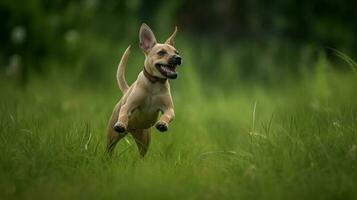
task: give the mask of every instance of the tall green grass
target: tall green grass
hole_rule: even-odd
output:
[[[141,160],[131,136],[119,143],[112,158],[108,159],[104,152],[106,138],[105,133],[106,125],[113,107],[121,95],[116,85],[113,74],[107,77],[111,84],[84,81],[78,76],[65,70],[54,70],[45,77],[33,76],[26,88],[19,88],[10,79],[2,79],[0,87],[0,199],[172,199],[355,199],[357,195],[357,110],[356,75],[351,73],[340,73],[331,69],[331,65],[324,56],[320,56],[309,71],[297,79],[292,78],[284,81],[275,80],[277,84],[272,87],[260,83],[236,81],[232,75],[222,76],[218,82],[208,82],[192,67],[180,67],[180,77],[172,85],[176,116],[167,133],[153,132],[152,144],[146,157]],[[194,66],[192,53],[186,55],[185,66]],[[133,80],[134,74],[141,68],[134,68],[134,64],[130,64],[129,80]],[[234,65],[234,60],[228,56],[222,60],[225,66]],[[133,63],[142,62],[131,57]],[[115,66],[109,67],[111,72],[115,72]],[[230,76],[229,80],[223,79]]]

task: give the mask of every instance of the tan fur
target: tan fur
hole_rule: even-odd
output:
[[[125,51],[118,66],[117,75],[117,79],[120,90],[124,93],[126,92],[129,87],[126,81],[124,76],[125,74],[125,67],[131,50],[131,46],[129,46]]]
[[[151,127],[154,125],[167,128],[169,123],[174,119],[174,108],[170,90],[170,86],[168,81],[163,83],[159,82],[152,82],[144,75],[143,71],[139,73],[136,81],[129,87],[125,80],[124,76],[126,63],[130,52],[130,45],[126,50],[122,57],[118,67],[117,76],[118,83],[120,88],[123,93],[122,97],[115,107],[108,125],[107,131],[108,135],[107,152],[112,153],[116,143],[125,136],[128,132],[131,133],[136,142],[141,156],[145,155],[148,149],[150,142]],[[172,55],[176,55],[177,51],[172,45],[177,29],[176,27],[174,32],[164,44],[157,43],[154,35],[149,27],[144,23],[140,30],[140,45],[144,51],[145,57],[144,66],[147,72],[153,76],[161,78],[167,78],[161,74],[155,66],[157,62],[167,63]],[[164,56],[160,56],[156,53],[163,49],[168,53]],[[124,132],[120,133],[117,132],[114,127],[118,128]],[[161,114],[159,119],[160,112]]]

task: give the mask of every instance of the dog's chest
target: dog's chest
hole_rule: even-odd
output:
[[[157,121],[160,110],[159,104],[159,100],[158,96],[154,95],[152,96],[145,97],[139,107],[138,107],[130,114],[129,119],[130,119],[128,124],[134,128],[148,128],[155,124],[156,120]]]
[[[139,110],[143,113],[141,114],[149,114],[154,112],[158,112],[159,111],[158,102],[158,97],[156,96],[149,96],[145,98],[142,104],[142,105],[139,106]]]
[[[145,97],[142,101],[141,106],[140,104],[139,109],[142,113],[143,114],[149,114],[158,112],[162,103],[163,92],[164,88],[160,87],[151,87],[149,91]]]

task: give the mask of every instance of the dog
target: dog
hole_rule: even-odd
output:
[[[127,135],[127,133],[131,133],[138,147],[139,152],[142,157],[146,154],[149,147],[151,135],[151,127],[154,126],[161,132],[168,131],[169,123],[175,118],[174,107],[170,89],[169,79],[176,79],[178,75],[176,68],[182,63],[182,59],[174,46],[174,41],[177,31],[177,25],[171,36],[163,43],[158,43],[153,32],[147,24],[143,23],[140,28],[139,35],[139,45],[145,55],[144,68],[139,74],[136,81],[130,86],[127,83],[124,76],[125,72],[125,68],[131,49],[131,45],[126,49],[119,63],[117,73],[117,80],[119,87],[123,94],[122,98],[115,106],[108,124],[107,133],[108,140],[107,145],[107,152],[112,153],[114,148],[118,141]]]

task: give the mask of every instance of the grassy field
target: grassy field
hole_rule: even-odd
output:
[[[114,75],[106,79],[113,79],[110,85],[83,82],[65,72],[49,73],[46,78],[33,76],[26,88],[19,88],[10,78],[2,78],[0,86],[0,199],[164,199],[357,199],[357,76],[352,71],[336,72],[330,69],[320,70],[287,83],[283,82],[274,87],[247,83],[227,86],[221,82],[216,86],[208,85],[189,67],[182,67],[179,79],[172,84],[173,96],[175,104],[176,118],[167,133],[160,133],[154,129],[151,146],[145,159],[140,159],[133,138],[129,137],[119,143],[112,158],[108,159],[104,153],[106,139],[105,130],[112,108],[121,95],[115,84]]]

